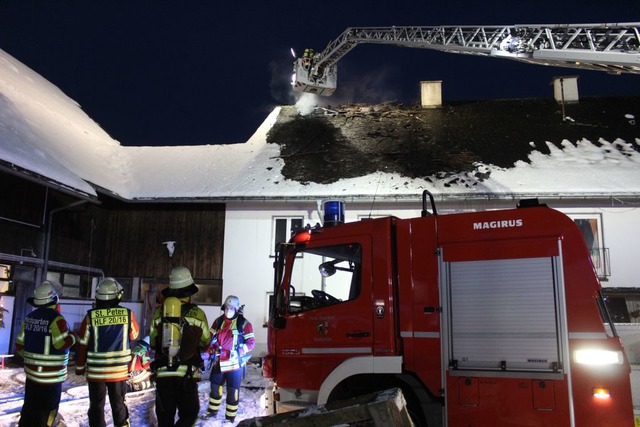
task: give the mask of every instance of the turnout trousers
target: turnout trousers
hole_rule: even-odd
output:
[[[48,384],[42,384],[26,378],[24,401],[20,416],[18,427],[50,427],[53,423],[58,411],[61,395],[62,383]]]
[[[126,391],[126,381],[108,382],[96,382],[88,381],[90,404],[88,414],[90,427],[106,427],[104,409],[107,393],[108,391],[110,404],[112,411],[114,427],[120,427],[129,426],[129,417],[128,410],[125,403]]]
[[[223,386],[226,382],[226,403],[225,418],[233,420],[237,414],[239,403],[239,394],[242,377],[242,368],[236,370],[222,373],[212,371],[210,378],[211,384],[210,395],[208,409],[209,412],[215,413],[219,410],[222,400]]]
[[[197,419],[200,408],[198,390],[198,381],[191,377],[160,377],[156,379],[156,413],[159,427],[192,427]],[[178,420],[175,421],[176,410],[178,414]]]

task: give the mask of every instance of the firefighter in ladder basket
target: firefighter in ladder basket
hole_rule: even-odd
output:
[[[251,358],[250,353],[256,345],[252,324],[243,317],[243,310],[238,297],[232,295],[227,297],[222,307],[223,314],[214,321],[211,327],[212,341],[211,354],[216,356],[210,375],[211,385],[207,416],[216,417],[222,401],[223,386],[226,382],[227,389],[225,419],[233,422],[238,410],[240,386],[242,378],[242,373],[247,361]]]
[[[159,427],[185,427],[194,425],[199,413],[198,383],[203,363],[201,353],[206,352],[210,346],[211,337],[206,316],[202,309],[191,303],[191,298],[198,290],[188,269],[184,267],[175,267],[170,274],[170,285],[161,292],[165,298],[163,304],[155,311],[151,325],[150,342],[155,352],[155,359],[152,365],[156,380],[156,413]],[[174,421],[177,410],[178,420]]]

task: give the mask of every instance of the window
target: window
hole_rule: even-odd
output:
[[[192,301],[197,304],[205,304],[222,305],[222,279],[216,280],[196,280],[196,284],[200,291],[192,297]]]
[[[0,264],[0,294],[13,294],[15,293],[10,279],[11,269],[9,265]]]
[[[295,313],[328,306],[354,299],[359,295],[361,287],[361,246],[357,244],[346,244],[312,249],[304,251],[304,258],[297,258],[292,268],[290,286],[291,284],[288,312]]]
[[[274,217],[272,235],[272,245],[270,251],[271,256],[275,256],[275,249],[278,243],[287,242],[294,231],[302,229],[304,219],[301,215],[300,217]]]
[[[605,280],[610,276],[609,249],[604,247],[601,216],[598,214],[586,214],[584,215],[569,215],[579,227],[585,240],[587,247],[590,252],[593,264],[600,279]]]
[[[58,273],[58,281],[63,287],[62,295],[66,298],[78,298],[86,296],[86,289],[82,292],[80,286],[80,276],[76,275],[68,274]]]
[[[61,297],[66,298],[91,298],[92,281],[93,276],[83,275],[53,271],[47,271],[47,279],[56,283],[59,283],[62,287]]]

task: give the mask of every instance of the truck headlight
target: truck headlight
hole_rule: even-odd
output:
[[[602,365],[623,364],[623,355],[621,351],[616,351],[596,349],[581,349],[574,352],[574,359],[576,363],[591,365]]]

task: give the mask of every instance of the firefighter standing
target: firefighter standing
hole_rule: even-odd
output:
[[[45,280],[34,290],[34,296],[26,300],[37,309],[26,316],[16,339],[16,351],[24,360],[24,369],[26,376],[24,399],[19,422],[19,427],[32,427],[51,426],[57,414],[62,390],[62,383],[66,380],[69,349],[75,344],[75,337],[70,331],[66,321],[59,311],[57,294],[51,282]]]
[[[170,285],[161,292],[165,298],[162,306],[155,310],[150,333],[151,346],[155,351],[154,370],[156,374],[156,413],[159,427],[172,426],[186,427],[194,425],[200,409],[197,383],[200,379],[202,363],[201,353],[207,352],[211,339],[206,314],[196,305],[191,303],[191,298],[198,290],[188,269],[184,267],[177,267],[170,272]],[[178,412],[178,420],[174,422],[176,411]]]
[[[129,415],[125,402],[126,386],[131,358],[130,343],[138,337],[139,329],[134,313],[129,309],[118,306],[124,289],[114,278],[105,278],[98,284],[96,292],[96,307],[88,311],[80,327],[76,357],[76,375],[87,375],[90,404],[88,414],[90,427],[105,427],[104,408],[107,391],[108,393],[115,427],[129,426]]]
[[[211,327],[212,341],[212,349],[218,356],[215,364],[212,368],[210,377],[211,385],[208,409],[208,416],[216,417],[222,401],[222,389],[226,382],[227,389],[225,418],[233,422],[238,411],[240,386],[242,378],[242,371],[249,357],[249,353],[255,346],[255,339],[252,324],[243,317],[239,299],[232,295],[227,297],[222,307],[224,314],[214,321]]]

